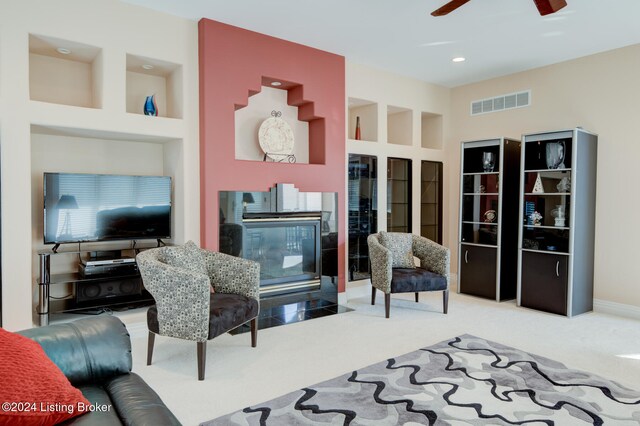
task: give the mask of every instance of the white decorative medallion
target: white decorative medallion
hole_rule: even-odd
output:
[[[295,162],[295,157],[293,156],[294,140],[293,132],[289,124],[281,118],[281,112],[277,111],[272,111],[272,117],[268,118],[261,124],[258,133],[259,144],[265,155],[274,161],[278,162],[282,161]]]

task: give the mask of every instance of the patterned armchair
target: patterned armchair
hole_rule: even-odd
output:
[[[145,288],[150,292],[157,303],[147,311],[147,321],[149,330],[148,343],[147,365],[151,365],[155,334],[195,341],[197,342],[198,380],[204,380],[207,341],[250,321],[252,348],[257,345],[257,318],[259,311],[259,284],[260,276],[258,263],[224,254],[200,249],[191,241],[182,246],[156,248],[140,252],[136,258]]]
[[[446,315],[448,308],[448,302],[450,266],[450,253],[449,249],[423,237],[410,234],[381,232],[369,236],[367,240],[371,265],[372,305],[375,305],[376,290],[381,290],[385,295],[385,308],[386,318],[389,318],[390,304],[390,294],[395,293],[402,293],[411,292],[415,293],[415,302],[419,301],[419,292],[428,291],[443,291],[443,310]],[[413,256],[420,258],[420,267],[415,267]]]

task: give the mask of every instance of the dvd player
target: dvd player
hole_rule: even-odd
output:
[[[114,265],[121,264],[135,264],[135,258],[131,257],[125,257],[106,258],[94,257],[84,260],[82,260],[82,264],[86,266]]]
[[[136,275],[138,274],[138,268],[134,258],[132,262],[100,264],[97,265],[93,264],[87,264],[81,263],[79,272],[80,276],[86,278],[109,277],[115,276]]]

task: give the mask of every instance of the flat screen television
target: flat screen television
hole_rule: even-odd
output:
[[[44,244],[55,244],[85,242],[171,238],[171,178],[167,176],[140,176],[60,173],[44,173]]]

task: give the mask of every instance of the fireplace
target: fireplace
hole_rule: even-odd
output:
[[[261,274],[260,291],[260,310],[258,325],[260,329],[297,322],[348,311],[348,307],[338,306],[338,201],[336,192],[302,192],[290,184],[278,184],[266,192],[244,191],[220,191],[219,196],[220,213],[219,251],[258,262]],[[238,333],[248,331],[248,327],[236,329]]]
[[[243,246],[243,257],[258,262],[260,266],[260,277],[261,295],[272,295],[298,291],[319,290],[321,273],[320,269],[321,251],[320,239],[321,231],[321,212],[268,213],[245,213],[242,220],[245,231]]]
[[[219,198],[220,212],[219,251],[225,253],[259,262],[261,271],[261,306],[266,299],[307,300],[318,297],[337,304],[338,266],[338,248],[337,193],[302,192],[290,184],[277,184],[271,190],[263,192],[235,191],[222,191]]]

